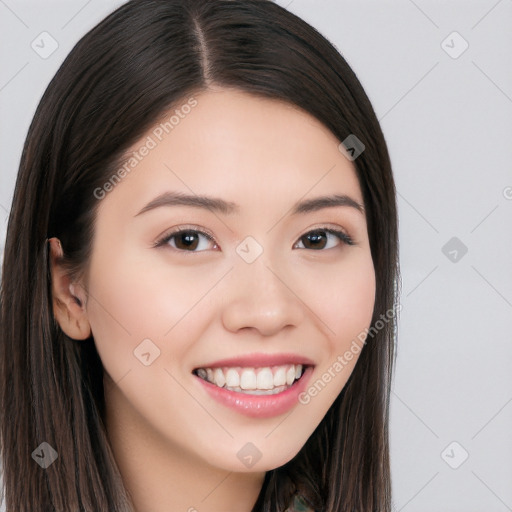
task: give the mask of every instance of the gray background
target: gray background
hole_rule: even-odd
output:
[[[313,25],[337,46],[357,74],[374,105],[389,146],[398,190],[402,287],[398,356],[391,403],[391,449],[395,511],[409,512],[512,512],[512,345],[510,341],[512,307],[512,0],[459,1],[405,0],[388,1],[280,0],[281,4]],[[22,145],[29,124],[42,93],[63,59],[82,35],[122,2],[93,0],[40,1],[0,0],[0,244],[3,249],[5,219],[10,205]],[[59,43],[56,52],[44,59],[30,47],[33,40],[42,47],[40,35],[45,30]],[[44,48],[52,49],[48,38]]]

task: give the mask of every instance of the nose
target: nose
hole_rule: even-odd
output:
[[[237,261],[233,270],[227,277],[222,292],[225,298],[223,302],[222,320],[225,328],[230,331],[237,332],[242,329],[248,329],[258,331],[261,335],[268,336],[274,335],[286,327],[297,327],[303,319],[305,314],[303,301],[294,293],[296,275],[288,269],[279,269],[262,256],[255,261],[249,264],[241,260]]]

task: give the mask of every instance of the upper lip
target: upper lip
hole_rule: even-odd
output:
[[[314,365],[313,361],[306,357],[297,354],[289,353],[268,354],[262,353],[253,353],[210,362],[195,368],[203,368],[234,367],[266,367],[283,365],[288,364],[301,364],[304,366],[312,366]]]

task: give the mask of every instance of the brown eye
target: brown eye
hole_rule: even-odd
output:
[[[208,234],[198,230],[188,229],[181,229],[168,234],[158,241],[156,245],[158,247],[166,245],[170,245],[173,249],[184,252],[201,252],[208,249],[208,242],[215,244],[214,239]],[[206,239],[206,243],[201,243],[201,238]],[[199,246],[201,249],[197,250]]]
[[[337,238],[342,244],[353,245],[353,241],[348,235],[341,231],[331,229],[321,228],[308,232],[299,239],[303,242],[305,250],[306,249],[320,250],[325,249],[329,241],[329,234]],[[331,245],[328,249],[336,246]]]

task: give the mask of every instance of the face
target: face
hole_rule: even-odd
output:
[[[266,471],[286,463],[301,449],[346,383],[359,357],[354,342],[371,322],[375,296],[375,277],[368,239],[363,200],[353,164],[338,150],[339,140],[316,119],[290,105],[232,90],[219,89],[197,94],[170,124],[156,125],[131,148],[140,155],[134,167],[126,166],[123,179],[100,199],[92,255],[85,285],[88,295],[86,310],[94,341],[103,364],[108,415],[123,415],[128,430],[133,428],[173,450],[229,471]],[[325,196],[342,198],[328,205],[311,201]],[[206,209],[200,199],[215,198]]]

